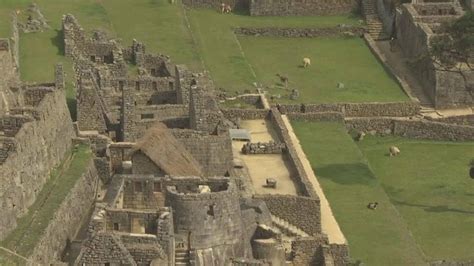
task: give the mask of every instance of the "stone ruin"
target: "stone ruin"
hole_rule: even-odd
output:
[[[437,34],[443,34],[441,24],[455,20],[465,14],[460,4],[457,0],[436,1],[426,0],[402,5],[400,10],[397,9],[395,25],[397,36],[397,41],[402,50],[404,55],[408,58],[414,58],[412,70],[423,87],[425,94],[429,97],[436,108],[447,108],[459,106],[471,106],[474,102],[474,97],[472,89],[474,86],[474,71],[467,68],[459,70],[448,70],[436,63],[430,58],[426,57],[429,47],[430,39]]]
[[[28,7],[26,11],[25,11],[27,18],[25,23],[21,22],[18,22],[18,26],[21,31],[25,33],[40,32],[41,32],[46,29],[49,29],[50,27],[46,19],[42,13],[38,5],[34,3],[33,3],[28,6]]]
[[[0,240],[4,239],[17,225],[17,219],[24,215],[30,206],[34,203],[39,192],[50,176],[50,170],[62,161],[71,147],[74,134],[71,118],[66,104],[64,86],[64,76],[61,64],[56,67],[54,82],[49,83],[31,84],[20,81],[14,43],[19,41],[13,37],[8,39],[0,39],[0,87],[0,207],[2,211],[0,218]]]
[[[245,154],[280,154],[284,151],[285,147],[284,143],[269,141],[271,142],[260,142],[254,143],[248,142],[242,146],[242,153]]]
[[[145,45],[135,40],[131,46],[124,48],[98,31],[88,38],[72,14],[63,17],[64,38],[66,55],[73,59],[77,88],[77,129],[80,137],[90,139],[96,154],[95,163],[101,183],[93,213],[64,253],[63,261],[76,265],[109,265],[113,264],[134,265],[284,265],[288,262],[298,265],[325,265],[331,261],[336,265],[345,265],[349,261],[347,246],[329,244],[327,236],[321,232],[320,207],[318,197],[272,195],[252,198],[244,195],[241,183],[240,167],[234,164],[229,129],[237,127],[226,119],[217,104],[214,85],[206,73],[193,73],[184,66],[173,64],[168,56],[147,54]],[[280,143],[264,143],[266,152],[280,153],[285,146]],[[309,210],[302,212],[300,205],[306,206]]]

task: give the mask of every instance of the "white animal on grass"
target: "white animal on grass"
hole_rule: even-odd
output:
[[[310,58],[305,58],[307,57],[303,58],[303,67],[305,68],[311,65],[311,61]]]
[[[395,146],[391,146],[389,149],[390,156],[396,156],[400,154],[400,152],[399,148]]]

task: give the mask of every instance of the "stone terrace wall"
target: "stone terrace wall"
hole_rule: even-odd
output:
[[[239,120],[248,120],[263,119],[267,118],[270,112],[269,110],[261,109],[221,109],[224,116],[224,117],[237,124],[239,124]]]
[[[183,3],[188,6],[190,6],[196,8],[212,8],[220,11],[221,5],[221,3],[224,3],[229,4],[235,11],[235,9],[248,10],[249,6],[249,1],[251,0],[183,0]]]
[[[2,211],[0,218],[0,239],[4,238],[8,232],[12,230],[16,225],[16,218],[26,213],[27,209],[35,200],[37,195],[46,181],[49,177],[51,169],[59,164],[64,158],[71,147],[72,143],[71,139],[74,135],[71,118],[66,104],[64,91],[60,90],[56,90],[52,93],[47,94],[35,109],[36,117],[35,121],[25,123],[15,136],[16,146],[16,152],[12,153],[0,167],[0,208]]]
[[[320,204],[319,199],[287,195],[255,195],[254,198],[263,200],[272,214],[279,217],[303,230],[310,235],[315,236],[321,233],[321,227]]]
[[[450,141],[470,141],[474,140],[474,127],[470,126],[451,124],[421,120],[411,120],[383,118],[355,118],[346,120],[346,127],[350,130],[354,130],[368,132],[373,130],[382,135],[392,134],[398,136],[417,139],[439,140]]]
[[[302,15],[310,16],[315,15],[324,15],[347,14],[355,10],[359,6],[359,2],[354,0],[333,0],[329,1],[313,0],[300,1],[296,0],[250,0],[250,14],[253,16],[279,16]]]
[[[308,122],[325,121],[334,121],[343,122],[344,120],[344,115],[340,112],[314,112],[312,113],[290,113],[287,115],[290,120],[295,121],[304,121]]]
[[[292,250],[294,257],[292,261],[294,265],[324,265],[323,262],[322,245],[327,245],[328,241],[327,237],[320,234],[319,236],[313,237],[298,239],[292,242]]]
[[[354,36],[361,36],[365,33],[365,29],[361,27],[346,26],[344,27],[332,27],[310,28],[288,28],[266,27],[258,28],[248,27],[238,28],[234,29],[234,33],[242,35],[259,36],[283,37],[290,38],[299,38],[325,37],[340,36],[345,36],[349,33],[354,34]]]
[[[271,108],[271,118],[270,120],[280,140],[285,143],[287,152],[283,155],[287,156],[289,164],[295,171],[296,176],[292,176],[294,182],[300,194],[306,196],[313,198],[319,199],[310,182],[308,178],[307,174],[299,157],[294,146],[293,145],[287,128],[281,116],[281,113],[275,108]]]
[[[413,102],[390,102],[386,103],[345,103],[323,104],[309,104],[293,105],[281,104],[277,106],[282,114],[293,113],[301,113],[324,112],[339,112],[343,113],[345,117],[399,117],[414,116],[418,113],[420,108],[419,103]]]
[[[349,265],[350,259],[348,246],[344,244],[331,244],[329,245],[323,246],[324,265],[329,265],[342,266]],[[330,260],[332,261],[327,261]]]
[[[32,260],[39,264],[49,264],[59,260],[62,252],[66,245],[66,239],[73,240],[83,219],[87,218],[95,199],[95,194],[98,184],[98,176],[95,168],[93,159],[91,158],[87,168],[66,197],[59,208],[56,212],[35,248],[30,258]]]
[[[428,117],[426,118],[435,122],[439,122],[451,124],[466,125],[474,126],[474,115],[472,114],[470,115],[455,116],[442,118],[430,119]]]

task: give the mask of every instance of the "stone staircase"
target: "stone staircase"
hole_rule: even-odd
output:
[[[190,266],[190,255],[188,250],[187,249],[177,248],[175,250],[175,265],[180,266],[180,265],[185,266]]]
[[[367,26],[367,30],[370,36],[375,40],[385,40],[389,38],[389,36],[384,32],[383,27],[382,21],[380,19],[377,12],[377,5],[376,0],[363,0],[362,3],[363,14],[366,20]]]
[[[309,235],[305,232],[297,227],[282,219],[276,216],[272,215],[271,216],[272,220],[274,227],[275,227],[283,234],[292,237],[309,237]]]

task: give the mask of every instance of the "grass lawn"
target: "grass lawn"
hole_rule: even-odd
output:
[[[233,92],[237,91],[242,92],[244,89],[253,88],[252,83],[258,81],[259,77],[255,77],[247,55],[243,53],[238,39],[232,29],[236,27],[250,26],[255,27],[322,27],[335,26],[339,24],[357,24],[359,19],[349,16],[313,17],[253,17],[237,14],[228,14],[224,15],[215,10],[203,9],[194,9],[187,12],[198,50],[205,64],[205,66],[210,72],[217,86],[222,87],[229,91]],[[264,68],[260,71],[266,71]],[[264,48],[263,52],[267,53]],[[272,75],[276,74],[271,72]]]
[[[271,88],[269,92],[273,95],[281,94],[282,98],[278,102],[296,102],[289,99],[290,91],[284,88],[276,74],[279,73],[289,78],[288,89],[297,88],[301,94],[298,102],[326,103],[331,102],[373,102],[404,101],[409,99],[372,54],[362,38],[285,38],[240,36],[239,39],[248,60],[255,70],[259,81]],[[303,57],[308,57],[312,59],[312,65],[308,68],[301,67]],[[337,88],[338,81],[344,83],[344,88]]]
[[[474,158],[474,142],[468,143],[447,143],[411,140],[391,137],[369,137],[358,143],[360,147],[391,200],[407,223],[414,237],[426,255],[433,260],[446,259],[463,260],[474,259],[473,249],[474,245],[474,183],[469,176],[469,161]],[[401,149],[401,155],[393,158],[384,155],[392,144]]]
[[[26,257],[30,255],[56,211],[64,199],[76,183],[78,179],[83,173],[89,162],[92,154],[88,146],[80,145],[73,153],[70,163],[64,163],[57,169],[52,171],[50,179],[47,181],[38,195],[33,205],[29,208],[28,213],[18,220],[18,224],[15,230],[10,233],[0,244],[2,246],[14,251],[19,254]]]
[[[316,123],[292,122],[293,127],[314,170],[317,175],[339,224],[349,243],[351,255],[355,260],[360,260],[367,265],[425,265],[423,255],[413,239],[405,221],[400,216],[397,210],[390,201],[382,186],[369,167],[363,155],[346,131],[344,124],[325,122]],[[367,203],[375,201],[379,202],[379,207],[375,212],[366,208]]]

